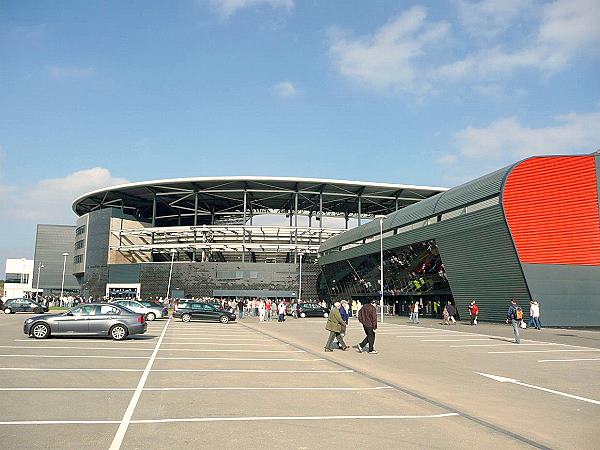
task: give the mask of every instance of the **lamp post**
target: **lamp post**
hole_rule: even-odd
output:
[[[299,277],[298,296],[298,302],[299,304],[301,299],[302,293],[302,262],[303,252],[299,252]]]
[[[61,255],[64,257],[63,265],[62,280],[61,285],[61,289],[60,300],[62,300],[64,291],[64,285],[66,266],[66,260],[69,255],[67,252],[65,252]],[[39,281],[39,276],[38,279]]]
[[[36,300],[38,300],[39,294],[39,286],[41,270],[45,266],[40,262],[38,266],[38,274],[36,286]]]
[[[170,297],[170,290],[172,277],[173,265],[174,261],[174,257],[176,253],[176,251],[177,250],[173,249],[171,251],[171,262],[169,275],[167,292],[166,297],[168,300]]]
[[[385,322],[384,321],[384,278],[383,255],[383,221],[386,216],[382,215],[375,216],[379,219],[380,227],[380,301],[381,319],[381,323]]]

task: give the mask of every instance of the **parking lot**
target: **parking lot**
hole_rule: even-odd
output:
[[[35,340],[22,335],[22,324],[28,315],[0,315],[0,387],[1,393],[0,448],[126,448],[315,448],[330,446],[355,448],[597,448],[600,441],[600,332],[593,331],[551,330],[524,331],[521,346],[510,343],[511,328],[494,325],[444,327],[429,319],[416,326],[396,317],[381,326],[376,338],[377,355],[360,354],[355,351],[324,353],[324,319],[289,319],[284,323],[259,323],[254,317],[228,325],[167,320],[150,322],[147,334],[119,342],[104,339],[58,338]],[[359,326],[352,320],[347,333],[348,344],[354,344],[364,337]]]

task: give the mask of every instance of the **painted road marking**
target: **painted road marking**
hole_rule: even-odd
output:
[[[281,373],[352,373],[355,371],[349,369],[339,370],[274,370],[252,369],[152,369],[152,372],[187,372],[210,373]]]
[[[200,342],[196,343],[184,342],[164,342],[163,345],[194,345],[217,346],[261,346],[288,345],[286,344],[281,344],[276,342],[272,343],[234,343],[212,342]]]
[[[579,358],[575,359],[558,359],[542,360],[538,360],[539,363],[550,362],[567,362],[588,361],[600,361],[600,358]]]
[[[488,347],[505,346],[509,345],[510,346],[515,345],[514,342],[507,341],[503,343],[489,344],[471,344],[457,345],[453,345],[449,346],[450,348],[471,347]],[[520,346],[542,346],[561,345],[565,344],[551,343],[521,343]]]
[[[364,391],[375,390],[394,389],[390,386],[378,386],[374,387],[165,387],[151,388],[145,387],[142,391],[186,391],[190,390],[211,391]],[[0,388],[0,391],[87,391],[91,392],[102,391],[135,391],[135,388],[94,388],[52,387],[48,388],[34,387],[25,387],[21,388]]]
[[[205,349],[199,348],[193,349],[189,348],[181,349],[168,348],[164,348],[160,350],[163,352],[181,351],[190,352],[217,352],[221,353],[225,352],[244,353],[307,353],[303,350],[265,350],[243,349],[239,350],[231,349]]]
[[[156,360],[212,360],[235,361],[292,361],[305,362],[322,361],[326,360],[322,358],[307,359],[287,358],[240,358],[218,357],[157,357]]]
[[[160,419],[151,419],[131,420],[130,424],[144,424],[163,423],[186,422],[237,422],[260,421],[297,421],[320,420],[380,420],[427,419],[444,418],[458,416],[458,413],[442,413],[444,414],[426,415],[384,415],[374,416],[366,415],[344,416],[294,416],[284,417],[280,416],[246,417],[208,417],[186,418]],[[76,420],[71,421],[65,420],[57,420],[53,421],[1,421],[0,425],[66,425],[89,424],[117,424],[121,422],[110,420],[92,420],[88,421]]]
[[[157,357],[158,351],[170,322],[170,318],[163,329],[161,335],[141,377],[120,424],[111,444],[110,450],[116,450],[120,449],[123,440],[143,389],[155,359]]]
[[[563,392],[550,389],[521,382],[515,379],[500,376],[477,372],[476,373],[483,376],[502,383],[509,383],[531,388],[534,389],[566,397],[586,402],[595,404],[600,405],[600,401],[587,398]]]
[[[0,348],[6,348],[29,349],[70,349],[99,350],[115,350],[138,351],[151,351],[154,349],[150,347],[149,348],[141,347],[134,348],[129,347],[88,347],[66,346],[18,346],[0,345]]]
[[[114,356],[92,355],[53,355],[19,354],[0,354],[0,357],[21,357],[44,358],[87,358],[96,359],[94,358],[103,359],[148,359],[150,356]]]
[[[494,354],[506,354],[527,353],[538,353],[561,352],[595,352],[600,351],[600,349],[554,349],[552,350],[535,350],[513,351],[492,351],[487,353]],[[513,345],[518,345],[517,343]],[[562,344],[565,345],[567,344]]]
[[[19,367],[15,368],[9,368],[1,367],[0,371],[104,371],[127,372],[142,372],[142,369],[132,369],[110,368],[23,368]]]

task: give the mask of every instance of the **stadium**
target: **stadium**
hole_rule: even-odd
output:
[[[318,248],[327,240],[347,230],[429,198],[447,189],[436,187],[323,179],[275,177],[205,177],[149,181],[115,186],[85,194],[74,201],[73,210],[79,216],[75,231],[73,270],[84,296],[138,297],[160,296],[184,297],[253,297],[316,300],[330,295],[317,260]]]

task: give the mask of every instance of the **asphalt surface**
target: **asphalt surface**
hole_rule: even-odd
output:
[[[150,323],[147,334],[119,342],[95,338],[54,338],[39,341],[22,335],[22,323],[29,315],[0,315],[0,449],[72,449],[255,448],[317,449],[322,447],[395,449],[400,448],[564,448],[591,449],[600,447],[600,331],[569,330],[523,330],[521,346],[511,342],[512,327],[488,324],[444,326],[433,320],[422,320],[419,325],[408,324],[405,318],[388,318],[378,331],[376,341],[377,355],[360,354],[354,350],[326,353],[322,350],[327,337],[324,319],[289,319],[284,323],[260,323],[253,317],[229,325],[159,320]],[[351,321],[346,338],[353,345],[364,338],[358,323]]]

